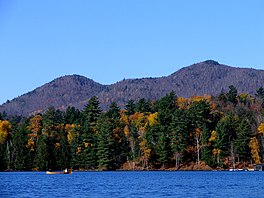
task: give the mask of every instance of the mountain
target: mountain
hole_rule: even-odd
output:
[[[34,90],[16,98],[0,106],[0,112],[4,111],[8,114],[17,115],[25,115],[34,114],[45,111],[48,107],[53,106],[57,108],[64,109],[68,106],[73,106],[81,108],[81,104],[80,101],[83,101],[99,93],[104,90],[106,86],[97,83],[92,80],[82,76],[76,75],[69,75],[67,76],[60,77]]]
[[[5,103],[0,106],[0,112],[4,111],[10,115],[29,115],[45,111],[50,105],[63,110],[68,106],[73,106],[82,109],[90,97],[97,95],[104,110],[111,102],[115,101],[122,107],[126,104],[129,99],[136,100],[140,98],[144,98],[152,100],[157,100],[173,90],[177,96],[188,97],[195,95],[202,95],[207,94],[212,95],[216,95],[222,92],[227,92],[230,85],[234,85],[237,89],[239,93],[244,93],[255,94],[256,89],[264,85],[264,70],[258,70],[250,68],[243,68],[226,66],[212,60],[207,60],[181,69],[170,75],[165,77],[152,78],[128,79],[109,85],[103,85],[85,77],[77,75],[69,75],[58,78],[32,91]]]

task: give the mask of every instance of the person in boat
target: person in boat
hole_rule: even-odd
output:
[[[66,167],[64,171],[66,174],[68,171],[68,169]]]

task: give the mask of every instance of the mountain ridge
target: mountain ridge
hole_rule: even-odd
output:
[[[230,85],[234,85],[237,89],[239,93],[255,94],[256,89],[264,85],[264,70],[248,68],[233,67],[221,64],[213,60],[207,60],[182,68],[175,72],[167,76],[157,77],[150,77],[130,79],[125,79],[109,85],[104,85],[86,77],[77,74],[61,76],[31,91],[0,105],[0,112],[4,111],[8,114],[13,115],[22,115],[26,116],[44,112],[50,106],[64,110],[69,106],[73,106],[82,109],[89,99],[93,96],[98,96],[102,108],[105,109],[111,102],[115,101],[122,107],[131,99],[136,100],[143,98],[150,100],[157,100],[173,90],[178,97],[189,97],[195,95],[216,95],[222,92],[227,92]]]

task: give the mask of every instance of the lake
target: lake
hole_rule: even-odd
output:
[[[78,197],[156,197],[233,197],[264,197],[264,172],[239,172],[217,171],[134,171],[117,171],[115,172],[74,172],[70,175],[46,175],[45,172],[0,172],[0,197]]]

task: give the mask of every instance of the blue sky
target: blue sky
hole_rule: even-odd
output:
[[[34,89],[62,75],[77,74],[85,76],[103,84],[110,84],[125,78],[133,78],[166,76],[185,66],[208,59],[212,59],[226,65],[264,69],[264,11],[264,0],[241,1],[237,0],[223,0],[219,1],[205,0],[187,0],[183,1],[171,0],[71,0],[0,0],[0,81],[1,87],[0,104]]]

